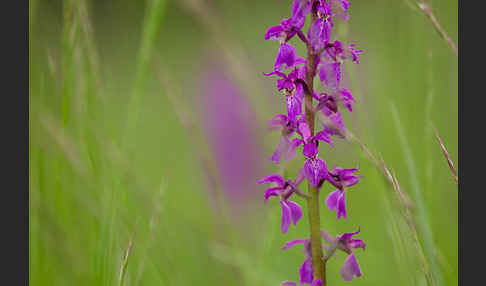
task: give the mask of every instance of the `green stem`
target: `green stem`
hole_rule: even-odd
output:
[[[319,201],[318,190],[316,187],[312,187],[309,183],[309,192],[311,197],[307,199],[308,207],[308,211],[311,239],[311,245],[312,261],[314,272],[315,279],[321,279],[323,283],[323,286],[327,285],[326,280],[326,264],[323,258],[322,248],[321,241],[320,222]]]
[[[327,286],[326,275],[326,264],[323,259],[323,255],[321,241],[320,222],[319,199],[319,191],[317,187],[313,187],[309,183],[308,187],[310,196],[307,200],[311,242],[312,261],[314,272],[314,279],[321,279],[323,286]],[[311,45],[307,43],[307,62],[306,83],[308,87],[305,96],[305,104],[306,120],[311,132],[312,137],[315,132],[314,128],[315,118],[315,114],[313,106],[313,83],[315,75],[315,69],[316,55],[313,53]],[[312,22],[314,22],[317,16],[315,13],[312,13]]]

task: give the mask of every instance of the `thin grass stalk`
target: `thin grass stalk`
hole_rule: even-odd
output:
[[[452,50],[455,55],[458,56],[458,51],[456,46],[454,42],[450,37],[445,31],[440,24],[431,10],[430,6],[424,1],[426,0],[420,0],[420,3],[417,4],[420,9],[431,23],[437,32],[448,44]]]
[[[143,95],[148,75],[150,63],[153,55],[153,51],[156,41],[158,32],[161,24],[162,16],[166,6],[166,0],[151,0],[146,7],[144,22],[142,29],[142,33],[140,46],[138,54],[138,60],[136,69],[134,82],[128,106],[130,107],[127,119],[125,131],[122,140],[122,148],[125,148],[129,136],[136,127],[140,111],[140,102]]]
[[[430,267],[424,254],[415,225],[414,219],[409,209],[412,207],[412,202],[408,196],[402,191],[397,179],[391,174],[382,160],[381,159],[381,164],[378,160],[361,140],[349,130],[341,130],[341,134],[345,134],[345,138],[347,141],[356,143],[369,160],[374,164],[379,172],[383,174],[394,190],[396,190],[404,207],[404,214],[413,236],[414,243],[418,256],[422,263],[424,275],[428,285],[434,285],[430,272]],[[322,115],[318,118],[325,124],[330,124],[331,122]]]
[[[128,267],[129,255],[133,246],[134,240],[134,234],[132,234],[128,245],[126,250],[124,252],[120,269],[119,281],[118,286],[124,286],[125,279]]]
[[[392,183],[393,188],[396,192],[402,207],[403,212],[412,235],[415,247],[422,265],[423,272],[428,286],[434,285],[431,275],[430,271],[430,267],[424,254],[423,248],[420,242],[414,220],[410,209],[411,207],[411,202],[410,200],[401,189],[401,187],[398,181],[395,173],[391,173],[386,166],[382,159],[382,165],[388,177],[392,180],[393,184]]]
[[[394,123],[399,136],[402,151],[406,163],[413,192],[412,191],[417,210],[418,226],[421,231],[425,244],[425,252],[428,259],[429,259],[433,276],[434,285],[443,285],[443,281],[441,269],[436,262],[435,255],[435,248],[432,230],[429,221],[425,204],[423,198],[419,180],[418,178],[417,169],[413,158],[413,154],[409,147],[404,130],[403,130],[397,108],[393,102],[391,104],[391,110]]]
[[[453,176],[454,182],[455,180],[456,185],[458,185],[458,178],[457,171],[454,165],[452,160],[449,155],[449,154],[442,141],[435,126],[433,126],[433,129],[436,137],[443,153],[445,158],[446,158],[448,164]]]
[[[74,20],[75,8],[74,2],[71,0],[65,0],[63,8],[63,15],[62,48],[62,87],[61,110],[61,114],[63,125],[63,127],[67,127],[70,117],[70,102],[72,95],[72,88],[74,80],[73,78],[74,68],[74,46],[77,36],[77,26]]]

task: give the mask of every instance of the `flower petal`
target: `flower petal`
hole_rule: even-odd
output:
[[[306,178],[311,185],[315,187],[317,187],[321,180],[325,179],[325,178],[327,174],[327,167],[325,163],[322,159],[318,158],[313,158],[306,160],[306,161],[304,165],[304,174]]]
[[[350,4],[349,0],[333,0],[332,3],[332,5],[335,11],[334,14],[340,18],[341,20],[345,21],[349,20],[350,17],[348,13],[347,12],[348,9]]]
[[[343,218],[347,219],[346,207],[345,196],[345,192],[342,192],[338,198],[336,210],[337,214],[337,218],[340,219],[341,217],[345,217]]]
[[[331,30],[332,26],[331,22],[326,19],[317,18],[312,24],[309,29],[308,34],[308,38],[312,47],[313,47],[316,52],[323,49],[329,41],[331,36]]]
[[[302,211],[300,206],[295,202],[288,200],[287,203],[291,210],[291,219],[293,224],[296,225],[299,220],[301,219],[302,215]]]
[[[295,187],[298,187],[302,181],[303,181],[305,177],[304,172],[305,172],[303,166],[299,171],[299,172],[296,178],[295,179],[294,183]]]
[[[286,98],[288,116],[289,120],[294,122],[297,120],[297,116],[301,114],[302,112],[302,108],[300,99],[296,96],[292,95],[287,95]]]
[[[278,26],[272,26],[268,28],[264,36],[264,39],[267,40],[271,40],[278,41],[282,38],[285,37],[285,33],[281,25],[276,25]]]
[[[273,116],[272,119],[268,120],[268,129],[273,130],[277,130],[281,129],[286,126],[287,122],[287,116],[283,114],[277,114]]]
[[[278,196],[278,191],[283,189],[280,187],[272,187],[274,188],[269,188],[265,191],[264,196],[264,203],[266,203],[271,196]]]
[[[362,274],[355,256],[352,252],[346,259],[343,264],[343,265],[340,270],[340,273],[344,281],[348,281],[346,282],[352,281],[353,277],[353,276],[360,277]]]
[[[318,148],[317,143],[315,140],[311,140],[309,143],[305,144],[304,145],[303,149],[303,153],[306,157],[311,158],[318,154]]]
[[[349,242],[349,246],[353,249],[358,248],[362,248],[364,251],[366,246],[364,242],[360,239],[351,239]]]
[[[331,235],[325,231],[326,230],[321,229],[321,235],[324,239],[325,240],[331,245],[336,241],[336,238]]]
[[[300,278],[300,282],[301,284],[306,283],[311,283],[313,280],[314,275],[313,274],[313,268],[311,258],[307,258],[303,263],[300,268],[299,270]]]
[[[340,92],[342,102],[351,113],[352,111],[352,102],[356,101],[355,100],[350,91],[346,89],[342,88]]]
[[[294,159],[296,156],[296,148],[302,144],[304,143],[304,141],[300,139],[296,138],[294,138],[291,142],[289,146],[285,155],[285,160],[288,161]]]
[[[327,130],[322,130],[318,132],[314,137],[316,140],[323,141],[333,146],[333,144],[329,136],[329,134],[325,131]]]
[[[295,65],[296,57],[296,48],[291,45],[287,43],[282,43],[280,46],[276,59],[275,64],[275,70],[277,71],[281,71],[284,64],[289,68],[293,67]]]
[[[303,138],[303,140],[307,142],[307,141],[311,135],[309,126],[308,125],[306,122],[300,122],[298,126],[298,129]]]
[[[360,227],[357,232],[344,233],[338,237],[340,240],[346,242],[352,239],[353,236],[360,233]]]
[[[320,286],[322,285],[322,281],[321,279],[317,279],[313,281],[310,285],[311,286]]]
[[[341,76],[340,63],[338,62],[325,62],[320,64],[319,72],[319,76],[320,80],[326,84],[331,90],[336,91],[338,88],[340,84]]]
[[[273,182],[277,183],[278,186],[282,188],[285,184],[285,180],[284,179],[281,175],[277,174],[271,174],[257,181],[258,184],[268,183],[269,182]]]
[[[286,234],[288,231],[291,221],[291,210],[289,206],[283,201],[280,201],[280,203],[282,207],[282,216],[281,227],[282,233]]]
[[[334,210],[337,208],[338,200],[339,197],[342,191],[338,189],[333,192],[332,192],[327,196],[326,201],[325,200],[327,206],[330,210]]]
[[[280,138],[276,148],[274,152],[270,158],[270,161],[272,161],[279,165],[280,162],[280,158],[281,160],[282,155],[286,153],[289,147],[290,143],[289,139],[285,136],[282,135]]]
[[[281,282],[280,286],[297,286],[297,283],[292,281],[285,281]]]
[[[286,250],[292,248],[294,245],[304,243],[308,240],[310,239],[295,239],[297,240],[287,241],[285,244],[281,249],[282,250]]]

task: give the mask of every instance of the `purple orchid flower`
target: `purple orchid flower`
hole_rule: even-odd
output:
[[[324,117],[328,119],[326,122],[323,122],[323,128],[328,135],[337,135],[343,139],[345,135],[345,130],[341,115],[338,109],[338,105],[337,105],[340,100],[334,95],[327,94],[323,94],[319,99],[319,103],[316,108],[316,110],[320,110]],[[347,100],[349,106],[351,100]]]
[[[336,214],[338,219],[342,217],[347,218],[346,206],[345,193],[345,188],[352,186],[358,183],[358,176],[352,174],[358,169],[342,169],[338,167],[334,166],[334,170],[328,172],[327,180],[338,189],[330,193],[326,199],[326,205],[331,211],[336,210]]]
[[[286,161],[291,160],[296,157],[296,149],[300,142],[298,138],[290,139],[291,135],[298,129],[298,124],[294,121],[289,120],[287,116],[282,114],[276,114],[272,119],[268,121],[268,128],[271,130],[281,130],[281,135],[275,151],[269,159],[279,165],[281,157],[284,157]]]
[[[321,234],[328,243],[334,247],[332,251],[336,248],[347,253],[348,255],[343,264],[340,270],[341,275],[344,281],[348,282],[352,280],[354,276],[359,277],[362,275],[358,262],[354,253],[354,249],[359,248],[365,249],[366,245],[361,239],[353,238],[353,236],[359,233],[360,229],[356,232],[346,233],[333,237],[329,234],[323,230],[321,230]]]
[[[292,222],[295,226],[302,216],[302,211],[300,206],[295,202],[289,200],[289,197],[296,191],[301,192],[298,190],[298,186],[303,179],[302,176],[298,176],[295,182],[289,179],[290,180],[285,181],[281,175],[276,174],[272,174],[265,177],[258,181],[259,184],[271,182],[278,184],[276,185],[278,186],[269,188],[265,191],[264,198],[265,204],[271,196],[280,196],[280,202],[282,210],[282,214],[281,229],[283,234],[287,233],[290,225]]]
[[[281,78],[277,82],[277,87],[279,91],[284,90],[286,95],[286,102],[288,117],[290,121],[295,122],[297,121],[297,116],[302,113],[302,101],[304,97],[304,91],[301,83],[298,82],[298,79],[304,79],[301,71],[303,67],[293,69],[288,75],[276,70],[276,71],[269,73],[264,73],[264,75],[268,76],[276,74]],[[299,64],[303,62],[299,62]]]
[[[334,12],[333,15],[338,17],[342,20],[345,21],[349,20],[350,17],[348,13],[347,14],[348,10],[350,4],[349,0],[331,0],[332,7],[334,8]]]
[[[304,36],[303,35],[300,29],[302,28],[303,22],[299,18],[295,18],[291,17],[291,18],[282,20],[279,25],[269,27],[266,32],[264,36],[264,40],[271,40],[283,42],[286,42],[293,38],[296,34],[300,37]]]
[[[298,239],[286,242],[286,244],[280,250],[286,250],[291,248],[297,244],[303,244],[303,248],[305,256],[305,260],[304,261],[299,269],[300,283],[303,284],[309,284],[314,285],[314,278],[312,260],[311,241],[310,237],[306,239]],[[327,245],[322,245],[323,249],[328,249]],[[319,283],[315,285],[320,285]]]
[[[317,187],[322,185],[327,176],[328,171],[325,162],[321,158],[317,157],[315,157],[307,159],[304,165],[304,175],[307,180],[313,187]]]
[[[332,21],[331,23],[330,18],[326,17],[321,18],[319,17],[313,22],[308,31],[308,40],[314,50],[315,54],[325,48],[327,43],[330,41],[331,37]]]
[[[285,65],[289,68],[294,67],[297,59],[296,50],[291,44],[286,43],[282,43],[280,46],[275,62],[274,68],[277,72],[282,70],[282,66]]]
[[[293,0],[291,18],[281,20],[279,25],[270,27],[263,38],[279,41],[280,45],[274,65],[274,71],[265,75],[278,75],[277,87],[286,97],[287,115],[277,114],[269,122],[270,129],[280,130],[282,134],[278,146],[270,159],[278,164],[283,156],[287,160],[296,156],[296,149],[303,144],[302,152],[306,160],[295,181],[285,180],[282,176],[274,174],[261,179],[259,183],[274,182],[276,186],[268,188],[264,194],[265,202],[272,196],[279,196],[282,210],[282,232],[286,234],[291,223],[295,225],[302,215],[300,206],[288,198],[295,193],[308,197],[311,201],[318,198],[301,193],[298,186],[305,178],[312,187],[320,189],[326,180],[338,189],[330,194],[325,201],[329,209],[336,210],[337,217],[347,219],[345,195],[346,188],[358,183],[358,176],[354,175],[355,169],[341,169],[336,167],[329,171],[324,160],[318,156],[320,140],[333,146],[330,136],[345,137],[345,130],[339,109],[344,107],[352,111],[355,99],[350,91],[341,87],[342,76],[341,71],[343,61],[350,60],[355,63],[359,63],[359,55],[363,51],[354,48],[355,44],[345,44],[339,41],[331,42],[332,30],[336,19],[348,20],[350,0]],[[362,275],[353,249],[364,248],[364,241],[352,238],[357,233],[346,233],[335,238],[323,233],[330,246],[322,245],[327,251],[325,261],[334,255],[336,248],[349,254],[339,272],[345,281],[351,281],[353,277]],[[303,244],[305,258],[299,269],[300,284],[309,284],[313,286],[321,286],[323,281],[314,276],[311,243],[311,238],[288,241],[282,249],[288,249],[297,244]],[[297,56],[296,50],[288,41],[296,35],[306,44],[308,58],[304,59]],[[316,112],[321,112],[325,119],[322,123],[323,129],[314,135],[313,117]],[[312,83],[318,74],[326,93],[317,93]],[[307,15],[312,12],[312,20],[306,35],[301,30],[306,20]],[[286,286],[297,286],[297,282],[285,281],[280,284]],[[312,113],[308,119],[302,108],[305,101],[305,110]],[[316,214],[310,215],[311,224],[317,221]],[[283,68],[292,69],[288,74],[283,72]],[[312,58],[311,71],[306,68]],[[314,260],[321,268],[321,261]],[[313,103],[314,99],[318,102],[316,107]],[[314,246],[320,242],[312,241]]]
[[[359,63],[359,57],[358,59],[359,54],[363,52],[363,50],[359,50],[354,48],[356,44],[344,44],[339,41],[335,41],[327,44],[325,48],[325,52],[322,54],[321,58],[326,59],[329,61],[338,62],[350,59],[353,62],[357,64]]]
[[[271,40],[283,42],[287,42],[291,39],[296,35],[300,37],[302,41],[306,42],[307,41],[304,35],[301,30],[305,23],[305,19],[307,15],[311,10],[311,0],[294,0],[292,7],[292,15],[290,18],[282,20],[279,25],[269,27],[266,32],[264,36],[264,40]]]
[[[341,78],[341,69],[340,65],[342,65],[338,62],[320,62],[319,66],[318,64],[318,69],[319,79],[327,86],[333,91],[335,91],[339,89]]]

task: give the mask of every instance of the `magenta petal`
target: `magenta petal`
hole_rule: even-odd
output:
[[[284,79],[279,79],[277,82],[277,88],[279,91],[283,89],[285,89],[290,90],[288,91],[294,90],[295,86],[292,80],[286,79],[288,78],[282,78]]]
[[[291,45],[287,43],[282,43],[280,46],[276,59],[275,64],[275,70],[280,71],[282,70],[282,66],[285,64],[288,68],[292,67],[295,65],[296,57],[296,48]]]
[[[291,210],[289,206],[283,201],[280,201],[280,203],[282,207],[282,216],[281,227],[282,233],[286,234],[288,231],[291,221]]]
[[[318,149],[317,144],[315,140],[310,140],[312,141],[304,145],[303,149],[303,153],[306,157],[310,158],[313,157],[318,154]]]
[[[322,281],[321,279],[317,279],[313,281],[310,285],[311,286],[320,286],[322,285]]]
[[[335,190],[335,191],[330,193],[327,197],[325,202],[326,202],[327,207],[331,210],[335,210],[337,206],[338,199],[340,195],[341,191],[339,190]]]
[[[285,185],[285,181],[283,177],[281,175],[277,174],[271,174],[257,181],[258,184],[261,184],[271,182],[276,182],[279,187],[283,187]]]
[[[360,239],[351,239],[348,244],[349,244],[350,248],[354,249],[357,248],[362,248],[364,251],[366,246],[364,242]]]
[[[296,138],[294,138],[291,142],[285,155],[285,160],[288,161],[294,159],[296,156],[296,148],[301,145],[304,141],[300,139]]]
[[[325,44],[321,41],[322,21],[321,19],[317,18],[311,25],[308,31],[308,38],[312,47],[313,47],[315,51],[319,50],[323,48]]]
[[[345,260],[343,265],[340,270],[341,275],[344,281],[348,281],[346,282],[352,281],[353,277],[353,276],[360,277],[362,274],[355,256],[352,252]]]
[[[264,39],[267,40],[273,40],[277,41],[284,37],[285,35],[283,28],[279,25],[277,26],[272,26],[268,28],[264,36]]]
[[[265,191],[264,196],[264,203],[266,203],[271,196],[278,196],[278,191],[282,189],[281,187],[272,187],[274,188],[269,188]]]
[[[306,257],[306,258],[310,258],[312,257],[311,240],[310,238],[308,239],[304,242],[304,253]]]
[[[288,116],[289,120],[294,122],[297,120],[297,116],[301,114],[302,112],[301,102],[299,98],[298,97],[293,95],[290,95],[286,97],[287,107]]]
[[[304,174],[306,178],[311,185],[315,187],[319,184],[321,180],[325,178],[327,174],[327,167],[325,163],[322,159],[318,158],[307,159],[304,165]]]
[[[295,239],[297,240],[287,241],[285,244],[281,249],[282,250],[286,250],[292,248],[294,245],[304,243],[308,240],[310,239]]]
[[[276,163],[277,164],[281,163],[280,162],[281,157],[286,153],[289,147],[290,143],[289,139],[285,136],[281,136],[278,143],[276,148],[274,152],[270,158],[270,160]]]
[[[329,41],[331,36],[331,32],[332,24],[327,19],[323,19],[317,18],[310,27],[308,31],[308,37],[311,45],[314,49],[316,51],[322,50]]]
[[[338,237],[340,238],[339,239],[346,242],[352,239],[353,236],[359,234],[360,232],[360,227],[357,232],[344,233]]]
[[[321,235],[324,239],[327,242],[331,245],[332,244],[336,241],[336,238],[331,235],[325,231],[326,230],[321,229]]]
[[[335,15],[341,19],[341,20],[346,21],[350,19],[349,13],[347,13],[350,3],[349,0],[334,0],[331,2],[334,9],[335,6]]]
[[[304,179],[305,178],[304,171],[305,173],[303,166],[299,171],[299,172],[296,178],[295,179],[294,183],[296,187],[300,185],[300,184]]]
[[[268,129],[273,130],[277,130],[281,129],[286,126],[287,122],[287,116],[282,114],[278,114],[274,116],[273,115],[272,119],[268,120]]]
[[[346,219],[347,219],[346,208],[345,196],[345,192],[341,192],[340,196],[338,198],[336,211],[337,213],[337,217],[339,220],[342,216],[343,217]]]
[[[298,128],[303,138],[303,140],[307,142],[308,138],[311,136],[310,129],[307,123],[305,122],[301,122],[300,124],[299,122]]]
[[[319,132],[313,137],[316,139],[320,141],[323,141],[333,146],[333,144],[328,134],[325,130],[323,130]]]
[[[319,77],[321,81],[325,83],[328,87],[335,91],[337,90],[340,84],[341,77],[340,64],[339,62],[332,62],[328,63],[322,63],[320,66],[319,73]]]
[[[295,226],[302,216],[302,211],[300,206],[296,203],[292,201],[288,200],[287,203],[291,210],[291,219],[293,224],[294,224]]]
[[[301,284],[306,283],[311,283],[313,280],[313,269],[312,262],[310,258],[307,258],[303,263],[300,268],[299,270],[300,278],[300,282]]]
[[[342,88],[340,93],[342,102],[351,113],[352,111],[352,102],[356,101],[355,100],[350,91],[344,88]]]

